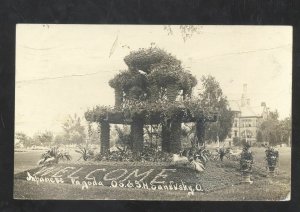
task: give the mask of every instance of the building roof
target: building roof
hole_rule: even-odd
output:
[[[234,111],[241,112],[241,117],[258,116],[262,116],[263,108],[264,107],[258,106],[254,106],[254,107],[250,105],[241,106],[240,100],[230,100],[229,103],[231,110]]]

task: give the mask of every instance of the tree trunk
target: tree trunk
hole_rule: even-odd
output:
[[[107,152],[109,150],[110,146],[110,126],[108,122],[101,122],[100,125],[100,140],[101,144],[100,149],[101,154],[103,154]]]
[[[143,130],[144,122],[143,118],[139,117],[135,117],[137,118],[133,118],[133,120],[131,126],[132,145],[132,149],[134,153],[137,153],[142,151],[143,150],[144,140],[144,132]]]
[[[171,153],[179,153],[181,149],[181,120],[179,119],[174,119],[171,124],[170,141],[170,146],[169,148]]]

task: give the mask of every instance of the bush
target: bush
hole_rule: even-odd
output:
[[[233,144],[236,146],[243,146],[247,144],[246,139],[245,138],[241,139],[238,137],[234,137],[233,140]]]
[[[279,159],[279,152],[272,147],[269,146],[265,151],[266,154],[266,158],[265,158],[267,162],[269,167],[274,167],[276,166]]]
[[[250,150],[250,145],[246,143],[246,144],[243,145],[243,150],[241,154],[240,164],[240,168],[242,172],[250,172],[252,171],[253,157],[252,152]]]
[[[84,159],[82,160],[86,161],[90,159],[93,158],[94,154],[93,150],[87,145],[84,147],[80,145],[76,146],[80,149],[74,151],[76,151],[76,152],[81,154],[80,158],[77,160]]]
[[[39,165],[49,165],[57,163],[61,160],[71,160],[71,157],[69,153],[65,151],[59,149],[59,147],[55,146],[53,147],[52,147],[43,154],[42,154],[41,158],[38,162]]]
[[[159,151],[154,147],[148,146],[150,147],[144,147],[143,151],[137,154],[133,154],[133,152],[127,148],[122,148],[118,147],[118,151],[109,151],[103,154],[99,153],[94,158],[95,161],[118,161],[135,162],[133,161],[142,162],[171,162],[173,154],[167,153],[160,151]]]
[[[186,149],[181,152],[181,155],[187,157],[190,162],[194,160],[196,161],[200,161],[203,165],[207,165],[206,164],[209,160],[209,158],[211,154],[208,150],[203,147],[197,148],[199,147],[194,146]]]

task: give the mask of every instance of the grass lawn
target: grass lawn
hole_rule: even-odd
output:
[[[191,196],[184,192],[149,190],[138,190],[126,188],[119,188],[101,187],[101,189],[93,187],[88,190],[81,190],[80,186],[76,186],[69,184],[43,184],[43,186],[39,186],[35,183],[22,180],[15,180],[14,198],[19,199],[54,199],[77,200],[82,200],[87,199],[94,200],[98,199],[109,200],[172,200],[201,201],[256,201],[254,200],[262,201],[266,200],[270,201],[277,200],[284,200],[290,190],[289,184],[275,180],[268,180],[256,181],[251,185],[239,185],[208,193],[195,193],[195,195]]]
[[[253,174],[252,178],[254,182],[252,185],[240,184],[240,175],[237,169],[239,163],[226,160],[223,162],[218,161],[209,163],[205,172],[201,174],[199,178],[195,178],[195,174],[185,169],[176,172],[169,176],[171,180],[178,181],[181,179],[188,179],[191,181],[199,180],[207,192],[196,192],[192,195],[185,191],[140,189],[134,188],[126,188],[103,186],[92,186],[88,189],[82,190],[80,185],[73,185],[69,183],[59,184],[30,182],[22,179],[22,171],[37,167],[35,162],[39,159],[40,153],[36,152],[25,155],[23,152],[16,153],[15,160],[15,164],[22,164],[23,166],[15,167],[16,172],[14,183],[14,198],[19,199],[92,199],[145,200],[185,200],[226,201],[235,200],[239,201],[268,200],[284,200],[290,191],[290,153],[289,149],[280,149],[280,167],[278,175],[272,178],[266,176],[267,173],[264,168],[264,148],[253,148],[256,164],[253,170]],[[144,166],[140,164],[110,163],[96,163],[76,162],[78,154],[74,156],[73,161],[63,164],[58,164],[58,166],[72,166],[76,167],[83,166],[89,171],[98,166],[105,167],[109,170],[115,168],[125,168],[130,169],[139,168],[141,172],[152,167],[169,168],[173,168],[162,164],[157,166],[150,164]],[[86,176],[83,174],[77,173],[79,177]],[[153,172],[152,179],[158,172]],[[37,159],[32,163],[33,158]],[[27,155],[29,159],[24,158]]]

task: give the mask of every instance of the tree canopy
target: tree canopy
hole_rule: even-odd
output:
[[[233,121],[233,113],[229,108],[229,104],[227,98],[223,94],[222,90],[219,84],[214,77],[209,75],[207,76],[203,76],[201,80],[203,89],[201,93],[199,94],[200,98],[200,104],[203,109],[208,108],[213,111],[218,111],[219,116],[217,122],[207,123],[206,127],[205,136],[207,140],[215,141],[219,138],[220,142],[221,141],[225,140],[228,134],[230,133]]]
[[[85,142],[86,137],[85,130],[84,126],[82,126],[80,117],[77,116],[77,114],[72,115],[74,116],[69,115],[67,120],[63,123],[62,127],[64,131],[63,137],[64,139],[67,143],[80,144]]]
[[[266,142],[268,142],[272,147],[272,145],[276,145],[284,143],[288,143],[291,135],[291,120],[290,118],[286,118],[283,120],[279,120],[279,115],[277,111],[276,110],[274,111],[270,111],[266,119],[261,122],[259,129],[259,133],[261,133],[262,137],[261,141]]]

